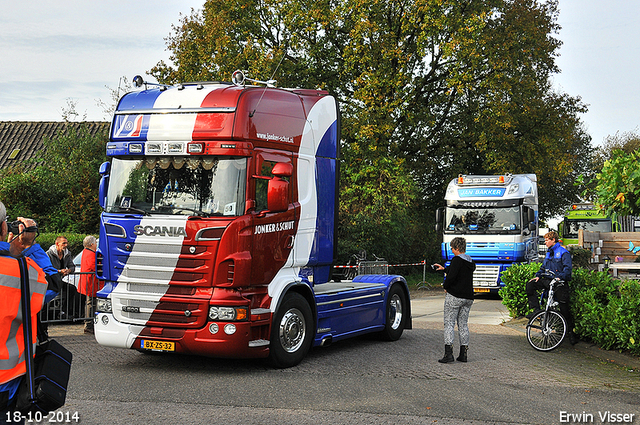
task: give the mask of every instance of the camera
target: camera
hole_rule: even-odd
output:
[[[433,271],[437,271],[437,267],[434,263],[433,265],[432,263],[431,268]]]
[[[21,232],[19,226],[21,223],[24,227],[24,232],[38,232],[38,230],[37,226],[32,226],[28,227],[22,222],[18,220],[11,222],[7,222],[8,228],[8,232],[17,235]]]
[[[14,233],[12,234],[16,235],[20,232],[19,227],[20,221],[17,220],[12,222],[7,222],[8,230],[9,233]]]

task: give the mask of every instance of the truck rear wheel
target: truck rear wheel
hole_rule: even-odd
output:
[[[400,285],[396,284],[391,287],[388,295],[386,309],[386,316],[385,329],[381,332],[381,336],[384,340],[395,341],[400,338],[406,325],[408,311],[407,298],[405,293]]]
[[[280,368],[285,368],[294,366],[301,362],[311,346],[313,334],[312,322],[313,318],[311,309],[305,298],[301,295],[297,293],[289,293],[285,298],[275,315],[271,330],[270,349],[269,359],[273,366]]]

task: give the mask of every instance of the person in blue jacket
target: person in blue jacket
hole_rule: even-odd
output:
[[[57,269],[54,268],[48,256],[39,244],[35,243],[35,239],[37,235],[37,230],[33,231],[31,229],[37,229],[37,224],[31,219],[19,217],[16,219],[23,225],[21,233],[15,235],[9,231],[7,235],[8,241],[0,241],[0,250],[5,252],[12,257],[22,256],[32,258],[40,268],[44,271],[48,286],[45,296],[45,303],[49,302],[58,295],[61,287],[62,281]],[[4,215],[6,221],[6,209],[0,201],[0,215]]]
[[[572,274],[572,261],[570,252],[560,244],[558,234],[554,231],[550,231],[544,235],[545,245],[548,249],[542,265],[534,278],[528,281],[526,285],[526,292],[528,299],[528,305],[534,311],[526,316],[530,319],[542,311],[539,302],[538,291],[544,289],[549,289],[549,285],[552,278],[548,276],[549,272],[565,282],[555,288],[555,298],[559,303],[560,311],[567,323],[568,331],[567,335],[571,344],[578,343],[578,338],[573,332],[574,322],[570,307],[570,290],[568,282],[570,281]]]

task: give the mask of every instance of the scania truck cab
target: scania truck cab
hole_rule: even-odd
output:
[[[411,324],[409,293],[405,278],[395,275],[365,275],[346,282],[332,282],[330,276],[336,252],[340,127],[338,104],[325,90],[285,89],[246,84],[248,79],[235,77],[235,83],[191,83],[172,86],[150,85],[135,77],[140,89],[122,96],[114,115],[107,150],[110,161],[101,165],[100,201],[102,210],[96,274],[106,285],[98,294],[94,336],[99,344],[114,347],[195,354],[214,357],[241,358],[269,357],[276,367],[289,367],[300,362],[310,347],[366,333],[379,333],[383,338],[396,341]]]

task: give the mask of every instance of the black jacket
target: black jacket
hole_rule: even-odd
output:
[[[473,273],[477,267],[471,258],[471,257],[465,254],[462,254],[453,258],[449,266],[445,268],[446,277],[443,286],[446,291],[457,298],[469,299],[473,300],[474,296],[473,285]]]

